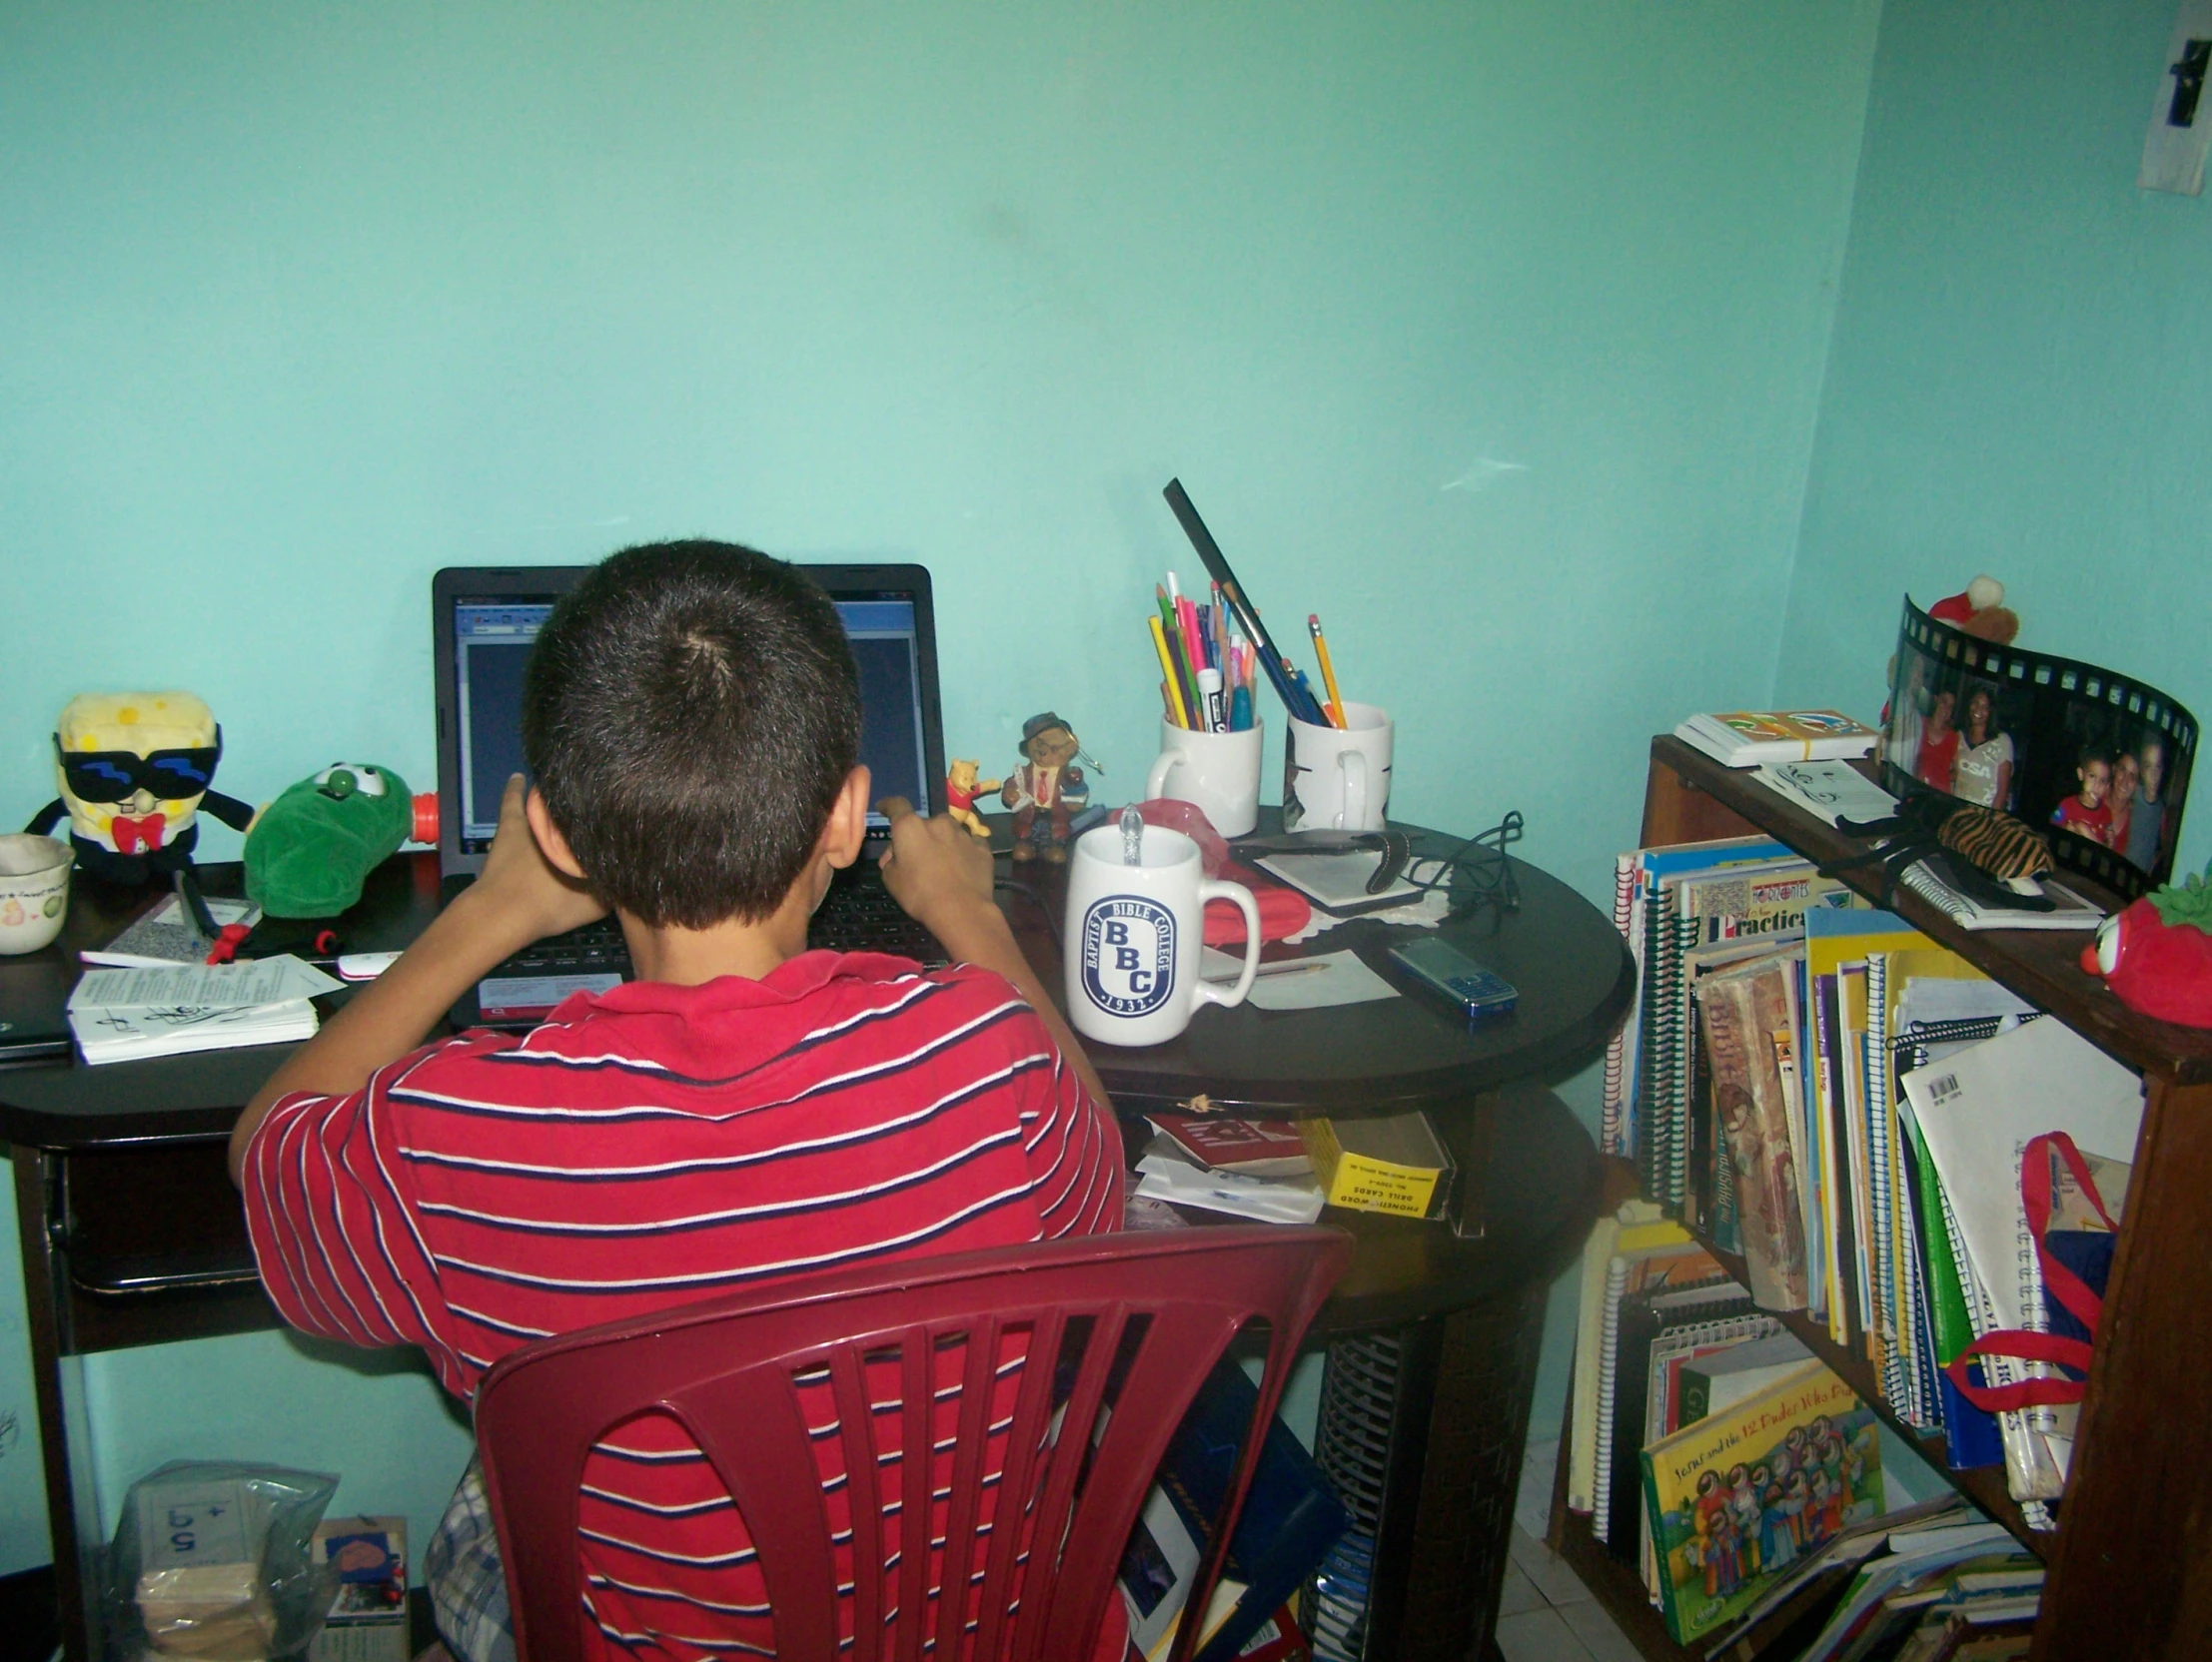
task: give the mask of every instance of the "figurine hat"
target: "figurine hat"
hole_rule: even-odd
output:
[[[1041,733],[1056,728],[1067,730],[1072,734],[1072,728],[1054,713],[1048,711],[1031,717],[1023,724],[1021,741],[1024,746]]]

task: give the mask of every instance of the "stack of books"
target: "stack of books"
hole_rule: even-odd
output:
[[[1298,1127],[1287,1121],[1248,1121],[1212,1116],[1151,1115],[1156,1135],[1138,1163],[1138,1197],[1271,1223],[1311,1224],[1326,1204]]]
[[[1206,1610],[1194,1662],[1290,1662],[1307,1656],[1306,1638],[1286,1606],[1346,1530],[1351,1518],[1315,1460],[1278,1417],[1269,1422],[1247,1497],[1231,1536],[1222,1577]],[[1213,1369],[1170,1445],[1123,1559],[1120,1576],[1133,1648],[1151,1662],[1168,1655],[1189,1598],[1209,1531],[1226,1498],[1242,1443],[1253,1430],[1258,1391],[1237,1363],[1226,1360]]]
[[[90,970],[79,981],[67,1005],[70,1024],[85,1063],[93,1065],[266,1044],[305,1040],[318,1030],[318,1018],[311,999],[340,989],[343,983],[288,955],[246,963]]]
[[[1889,1410],[1912,1428],[1942,1434],[1954,1469],[2001,1463],[2028,1524],[2048,1528],[2069,1458],[2072,1410],[2061,1407],[1989,1414],[1966,1401],[1943,1370],[1971,1340],[1998,1327],[2039,1327],[2053,1316],[2026,1255],[2018,1147],[2035,1134],[2064,1130],[2089,1160],[2108,1211],[2117,1218],[2142,1109],[2139,1079],[1895,915],[1865,908],[1763,838],[1636,850],[1619,864],[1615,915],[1639,967],[1639,1001],[1607,1060],[1602,1138],[1609,1151],[1635,1163],[1655,1220],[1667,1215],[1743,1260],[1748,1306],[1764,1312],[1802,1311],[1838,1345],[1864,1358]],[[1606,1295],[1602,1267],[1584,1282],[1594,1370]],[[1990,1383],[2011,1383],[2027,1364],[1970,1363]]]

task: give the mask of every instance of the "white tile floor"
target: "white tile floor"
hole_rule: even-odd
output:
[[[1507,1662],[1641,1662],[1639,1653],[1572,1571],[1544,1545],[1559,1447],[1556,1441],[1533,1442],[1527,1450],[1516,1508],[1514,1539],[1501,1602],[1496,1641]]]

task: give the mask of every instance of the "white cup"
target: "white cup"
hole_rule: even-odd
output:
[[[1285,830],[1314,829],[1374,831],[1385,827],[1391,780],[1394,725],[1386,710],[1349,700],[1343,706],[1348,725],[1345,730],[1289,719],[1283,796]]]
[[[59,935],[66,917],[73,853],[69,845],[41,835],[20,833],[0,835],[0,955],[24,954],[45,947]]]
[[[1262,723],[1240,731],[1217,732],[1188,730],[1163,719],[1161,726],[1161,750],[1148,775],[1144,796],[1147,800],[1165,797],[1196,804],[1221,836],[1232,838],[1250,834],[1257,826],[1263,742]]]
[[[1074,844],[1069,869],[1064,944],[1067,1007],[1072,1024],[1085,1037],[1124,1047],[1159,1045],[1183,1032],[1198,1004],[1238,1005],[1250,991],[1259,962],[1261,929],[1256,899],[1242,884],[1204,880],[1199,844],[1181,832],[1147,825],[1141,834],[1141,865],[1125,865],[1123,834],[1116,823],[1086,831]],[[1228,991],[1200,979],[1204,904],[1213,898],[1234,901],[1244,913],[1247,928],[1244,972]]]

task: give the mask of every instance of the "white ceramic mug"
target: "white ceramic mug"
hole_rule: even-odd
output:
[[[1283,803],[1285,829],[1381,830],[1385,827],[1391,780],[1394,725],[1386,710],[1351,700],[1344,704],[1347,729],[1313,725],[1293,718],[1288,722]]]
[[[1259,962],[1261,927],[1255,898],[1242,884],[1205,880],[1198,843],[1178,831],[1146,825],[1140,841],[1141,865],[1124,864],[1124,835],[1116,823],[1086,831],[1074,844],[1069,867],[1063,950],[1067,1007],[1072,1024],[1085,1037],[1120,1046],[1141,1047],[1163,1043],[1182,1033],[1199,1004],[1239,1005],[1250,991]],[[1204,905],[1213,898],[1234,901],[1244,913],[1247,931],[1243,973],[1228,990],[1200,979]]]
[[[1166,797],[1195,804],[1223,837],[1232,838],[1250,834],[1257,826],[1263,742],[1262,723],[1240,731],[1217,732],[1188,730],[1163,719],[1161,726],[1161,750],[1151,769],[1144,793],[1146,800]]]
[[[73,853],[69,845],[39,834],[20,833],[0,835],[0,955],[24,954],[44,948],[59,935],[66,917]]]

